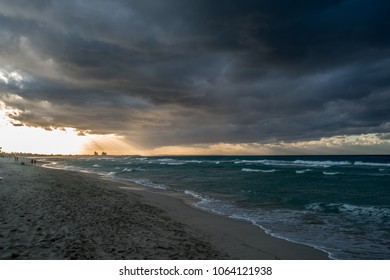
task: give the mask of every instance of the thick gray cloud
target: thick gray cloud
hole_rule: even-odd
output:
[[[7,106],[20,109],[20,114],[11,116],[14,120],[30,126],[55,127],[70,127],[101,134],[116,133],[148,147],[171,145],[225,142],[237,143],[311,140],[338,135],[373,133],[388,133],[390,97],[390,25],[387,19],[390,9],[388,1],[180,1],[122,1],[118,0],[78,1],[43,0],[38,1],[0,1],[0,69],[4,76],[16,71],[23,77],[23,81],[0,81],[0,98]],[[23,99],[12,98],[13,94]]]

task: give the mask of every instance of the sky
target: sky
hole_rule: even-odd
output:
[[[313,1],[249,1],[166,0],[162,1],[89,0],[0,0],[0,145],[7,152],[66,153],[74,154],[106,151],[112,154],[389,154],[390,147],[390,2],[377,0]]]

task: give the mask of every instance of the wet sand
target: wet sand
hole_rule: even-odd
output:
[[[314,259],[328,259],[327,254],[313,248],[272,237],[259,228],[250,224],[199,210],[191,206],[191,200],[182,194],[155,191],[134,184],[106,180],[95,175],[33,166],[25,159],[26,165],[16,164],[12,158],[0,158],[0,259],[121,259],[297,259],[301,260]]]

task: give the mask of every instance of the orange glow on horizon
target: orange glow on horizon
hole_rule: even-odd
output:
[[[68,127],[66,128],[55,128],[48,130],[38,127],[30,127],[19,124],[16,125],[7,115],[9,109],[6,109],[4,105],[0,103],[0,146],[3,152],[12,153],[20,153],[43,154],[49,155],[52,154],[71,155],[84,154],[93,154],[96,150],[100,155],[103,151],[109,154],[133,153],[135,149],[124,141],[121,137],[114,135],[99,135],[89,134],[81,135],[76,129]]]

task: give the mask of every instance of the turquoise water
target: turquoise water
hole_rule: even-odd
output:
[[[186,193],[199,199],[198,208],[223,214],[235,219],[246,220],[264,229],[269,233],[275,236],[314,247],[329,253],[330,257],[337,259],[390,259],[390,156],[261,156],[257,157],[193,156],[191,157],[89,157],[45,159],[47,167],[84,171],[96,173],[116,179],[130,181],[153,188],[174,190]]]

